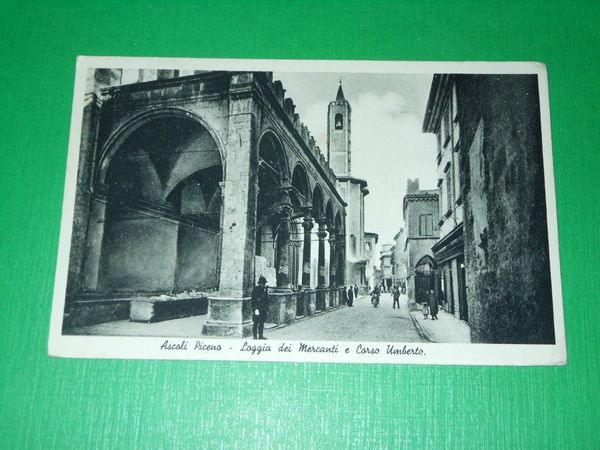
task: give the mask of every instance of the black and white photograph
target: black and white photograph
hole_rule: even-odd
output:
[[[566,363],[546,69],[539,63],[431,63],[343,61],[228,60],[80,57],[78,61],[49,351],[52,356],[106,358],[199,359],[375,363],[544,365]]]

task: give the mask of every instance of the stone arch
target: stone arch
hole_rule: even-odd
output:
[[[174,109],[139,116],[119,129],[108,142],[101,158],[96,183],[106,197],[106,204],[98,274],[98,288],[103,292],[125,291],[130,292],[152,291],[215,290],[218,286],[217,262],[219,258],[221,204],[222,200],[221,183],[224,178],[224,162],[219,144],[204,124],[186,112]]]
[[[435,270],[437,266],[434,259],[430,255],[426,255],[419,259],[414,268],[415,296],[415,301],[418,303],[428,303],[430,292],[434,292],[436,288],[436,281]]]
[[[283,185],[288,183],[290,179],[290,173],[288,160],[283,146],[280,139],[274,131],[269,129],[263,132],[258,140],[259,156],[259,166],[277,174],[279,184]]]
[[[288,239],[289,229],[289,223],[285,223],[282,228],[282,218],[295,204],[299,209],[298,199],[291,195],[290,179],[288,162],[283,145],[277,135],[271,130],[267,130],[261,134],[258,143],[258,191],[256,212],[257,222],[255,238],[255,270],[267,278],[269,285],[274,285],[281,269],[287,262],[281,263],[282,259],[287,261],[286,249],[282,243]]]
[[[291,184],[296,192],[301,195],[300,202],[303,206],[310,204],[311,200],[311,194],[309,182],[306,170],[301,163],[297,163],[293,171],[292,176],[292,180]]]
[[[415,270],[417,267],[424,266],[428,266],[433,270],[437,268],[437,265],[434,259],[429,255],[425,255],[419,259],[415,265]]]
[[[210,135],[214,141],[219,152],[223,173],[223,178],[226,179],[226,169],[225,146],[218,133],[214,130],[212,126],[200,116],[194,113],[184,109],[173,107],[162,108],[143,112],[130,119],[116,128],[106,140],[102,148],[100,158],[94,176],[92,184],[97,188],[103,185],[105,180],[106,174],[111,161],[120,150],[124,142],[139,129],[145,126],[150,122],[157,120],[174,117],[194,121],[201,125]]]
[[[355,235],[353,234],[352,233],[349,237],[350,247],[350,251],[352,256],[355,256],[357,252],[357,239]]]
[[[334,212],[332,202],[331,200],[328,200],[326,205],[325,212],[325,217],[327,224],[328,227],[335,227],[334,218]]]
[[[343,223],[342,216],[339,211],[335,214],[335,218],[334,220],[335,226],[338,231],[338,233],[342,233],[344,232],[344,228]]]
[[[324,199],[323,192],[320,186],[317,184],[313,190],[312,199],[312,213],[314,218],[318,219],[323,218],[325,213],[324,204]]]

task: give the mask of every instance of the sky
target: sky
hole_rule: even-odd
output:
[[[275,72],[272,78],[281,80],[287,96],[293,99],[301,121],[307,125],[325,157],[327,152],[327,111],[329,102],[335,100],[340,80],[344,94],[352,108],[351,127],[352,176],[367,180],[370,193],[365,199],[365,231],[379,233],[379,244],[393,243],[393,238],[403,225],[402,204],[406,189],[407,179],[420,178],[420,189],[436,189],[436,143],[434,134],[422,133],[422,124],[433,74],[368,74],[346,73],[293,73]]]

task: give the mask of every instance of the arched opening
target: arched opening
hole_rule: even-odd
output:
[[[335,130],[342,130],[343,128],[343,116],[341,113],[337,113],[335,116],[334,123]]]
[[[309,189],[308,178],[305,170],[299,163],[294,169],[292,177],[292,186],[296,195],[299,204],[304,205],[308,203],[310,195]]]
[[[311,245],[311,268],[310,283],[311,287],[316,287],[319,282],[319,242],[318,231],[320,227],[317,222],[324,220],[324,203],[322,190],[319,185],[316,185],[313,190],[312,197],[312,209],[311,214],[316,223],[312,230]]]
[[[215,291],[218,287],[217,263],[219,259],[221,200],[220,183],[223,179],[223,165],[217,144],[206,128],[196,120],[180,116],[160,116],[152,119],[140,126],[121,142],[104,165],[103,178],[98,181],[98,190],[106,193],[106,210],[98,279],[99,289],[104,292],[126,291],[167,292],[189,290]]]
[[[270,132],[263,135],[259,142],[258,196],[257,201],[257,221],[255,255],[255,277],[264,276],[269,286],[277,286],[277,275],[280,271],[280,265],[283,249],[282,241],[289,238],[289,231],[281,227],[282,208],[291,204],[292,200],[291,196],[286,197],[286,193],[282,188],[288,179],[286,162],[282,147],[277,138]]]
[[[304,241],[304,231],[303,224],[304,218],[307,213],[305,208],[310,201],[310,194],[308,178],[305,169],[301,164],[297,164],[292,174],[292,188],[290,191],[290,195],[293,211],[291,228],[290,247],[290,283],[293,288],[299,290],[302,284]],[[302,315],[305,313],[299,309],[297,315]]]
[[[335,216],[335,227],[338,235],[336,243],[338,251],[337,260],[336,276],[337,280],[337,285],[341,286],[345,285],[345,265],[346,261],[345,248],[345,234],[342,216],[338,210]]]
[[[335,250],[335,228],[333,208],[331,200],[328,200],[325,212],[325,218],[327,226],[327,237],[325,253],[325,284],[328,286],[332,286],[335,275],[335,270],[332,272],[332,266]]]
[[[415,301],[418,303],[425,303],[429,301],[429,295],[435,291],[435,272],[434,272],[436,265],[434,260],[429,256],[425,256],[419,260],[415,267]]]
[[[349,239],[350,241],[350,247],[351,255],[354,256],[356,255],[357,249],[357,243],[356,236],[353,234],[351,234]]]

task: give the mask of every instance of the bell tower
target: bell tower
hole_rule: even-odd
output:
[[[329,165],[337,177],[351,175],[351,108],[349,102],[345,99],[340,79],[340,83],[335,100],[329,103],[328,112],[328,135],[327,150]]]

